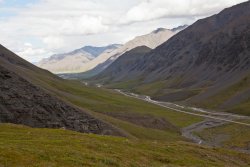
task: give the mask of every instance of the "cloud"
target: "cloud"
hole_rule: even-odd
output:
[[[228,7],[241,2],[243,2],[246,0],[210,0],[205,2],[200,0],[165,0],[146,0],[133,7],[121,18],[120,23],[125,24],[127,24],[140,21],[145,21],[157,19],[162,18],[173,18],[194,17],[202,17],[214,14],[226,7]]]
[[[97,34],[106,32],[110,27],[103,22],[109,23],[109,19],[103,19],[103,14],[107,18],[113,18],[105,14],[103,5],[90,0],[83,1],[79,0],[68,1],[64,0],[44,0],[37,4],[33,4],[20,8],[11,7],[4,8],[4,6],[0,6],[0,10],[8,12],[9,11],[15,11],[16,15],[11,17],[1,18],[0,16],[0,42],[8,47],[27,60],[32,60],[35,58],[40,58],[36,54],[40,55],[44,53],[55,52],[63,52],[67,49],[72,49],[79,46],[71,46],[71,42],[67,41],[70,37],[81,36],[82,38],[87,35]],[[33,38],[40,42],[40,46],[33,45]],[[27,42],[32,43],[32,46],[27,47]],[[19,42],[12,42],[17,41]],[[40,49],[37,48],[44,48]]]
[[[244,0],[210,0],[205,2],[200,0],[128,0],[124,1],[110,0],[40,0],[28,4],[22,3],[17,7],[4,6],[5,2],[0,4],[0,43],[9,48],[24,58],[30,61],[36,61],[51,54],[65,52],[87,45],[106,45],[112,43],[123,43],[135,36],[144,34],[150,32],[154,29],[161,27],[172,28],[181,24],[191,24],[199,18],[207,16],[218,12],[224,8],[241,2]]]
[[[71,19],[67,19],[63,20],[59,29],[59,33],[63,35],[87,35],[100,33],[104,32],[108,30],[108,26],[103,24],[102,17],[96,17],[85,15],[81,15],[83,16],[73,18]]]
[[[48,52],[48,51],[42,48],[36,48],[30,43],[24,43],[23,47],[18,49],[16,52],[16,54],[17,54],[24,58],[25,59],[27,59],[31,61],[32,62],[37,62],[38,59],[41,59],[54,53],[50,52]]]
[[[48,49],[57,49],[63,46],[65,42],[66,41],[62,40],[64,39],[57,36],[50,36],[43,38],[43,41],[46,45]]]

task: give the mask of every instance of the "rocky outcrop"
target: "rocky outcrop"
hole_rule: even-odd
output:
[[[75,107],[68,103],[54,96],[41,87],[33,83],[32,84],[32,79],[28,80],[25,78],[30,78],[36,76],[31,73],[39,73],[39,75],[46,75],[47,78],[57,79],[57,77],[53,77],[53,75],[34,66],[23,60],[0,45],[0,117],[0,123],[8,123],[21,124],[33,127],[46,128],[63,128],[80,132],[100,134],[113,135],[118,135],[123,136],[123,134],[116,128],[109,124],[95,118],[91,115],[84,111]],[[22,73],[23,68],[29,72],[27,73]]]

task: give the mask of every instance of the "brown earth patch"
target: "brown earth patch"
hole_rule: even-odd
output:
[[[115,118],[132,123],[146,128],[149,128],[163,130],[179,131],[180,131],[180,129],[169,122],[164,118],[157,117],[150,115],[142,115],[131,113],[117,113],[111,112],[113,113],[104,113]]]

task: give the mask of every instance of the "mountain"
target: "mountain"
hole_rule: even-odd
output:
[[[102,47],[86,46],[85,46],[82,48],[78,50],[83,50],[88,53],[89,53],[95,57],[97,57],[105,51],[108,50],[112,50],[117,48],[123,45],[117,44],[113,44],[106,46]]]
[[[113,81],[118,81],[123,78],[127,76],[130,72],[130,68],[132,68],[137,61],[139,59],[145,55],[145,54],[149,53],[152,49],[146,46],[139,46],[126,52],[118,58],[117,59],[115,62],[108,67],[102,72],[98,76],[98,78],[103,78],[104,80]]]
[[[58,54],[53,55],[48,58],[43,59],[39,62],[35,64],[39,66],[40,67],[46,69],[54,73],[65,73],[80,72],[82,67],[87,63],[92,60],[94,59],[104,52],[109,50],[109,51],[117,48],[121,46],[118,44],[113,44],[108,46],[100,47],[86,46],[68,53]]]
[[[183,25],[176,27],[172,29],[171,30],[171,31],[176,32],[178,32],[183,30],[189,26],[187,25]]]
[[[68,78],[88,78],[92,76],[96,75],[102,71],[115,61],[117,58],[126,52],[130,50],[139,46],[146,46],[152,49],[153,49],[161,44],[166,41],[174,35],[188,26],[185,25],[171,30],[163,28],[159,28],[155,30],[148,34],[136,37],[133,39],[129,41],[119,48],[116,49],[110,52],[105,52],[93,60],[85,64],[85,70],[81,73],[77,74],[63,75],[63,77]]]
[[[27,125],[32,127],[49,128],[63,128],[83,132],[101,134],[109,134],[120,135],[121,133],[116,129],[110,125],[101,121],[84,111],[60,99],[47,90],[45,81],[50,82],[54,80],[62,83],[64,81],[56,76],[29,63],[16,55],[2,46],[0,44],[0,102],[0,123],[11,123]]]
[[[115,76],[123,76],[114,79],[109,77],[110,71],[104,71],[93,79],[101,81],[105,84],[111,84],[122,82],[133,83],[133,86],[126,87],[140,93],[151,95],[155,99],[167,101],[179,101],[185,103],[201,106],[209,108],[213,108],[250,115],[247,108],[250,104],[250,49],[250,3],[249,1],[224,10],[218,14],[204,19],[199,20],[147,54],[139,58],[126,68],[127,75],[117,69],[113,69],[119,61],[113,63],[110,67],[114,71],[118,71]]]

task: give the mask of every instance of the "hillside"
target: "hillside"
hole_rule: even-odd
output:
[[[1,102],[0,105],[0,115],[1,113],[0,122],[2,123],[6,122],[11,123],[22,124],[34,127],[61,128],[69,129],[82,132],[102,134],[122,135],[122,133],[117,129],[106,123],[95,118],[86,112],[75,107],[57,98],[37,85],[35,81],[33,82],[31,78],[33,72],[50,78],[61,80],[54,75],[42,70],[20,58],[2,46],[0,46],[0,88],[1,92],[0,97]],[[26,70],[30,72],[27,76],[26,73],[21,70]]]
[[[131,71],[127,70],[134,66],[135,63],[146,54],[153,50],[145,46],[140,46],[126,52],[122,55],[112,64],[108,67],[102,72],[98,75],[97,80],[98,78],[102,78],[105,80],[113,81],[115,82],[116,80],[119,81],[121,77],[122,78],[126,77],[130,72]],[[94,77],[93,80],[95,79]]]
[[[93,87],[87,87],[81,82],[64,80],[47,71],[40,69],[17,56],[5,48],[1,46],[1,66],[3,70],[3,78],[1,78],[2,87],[4,93],[1,94],[4,103],[1,107],[5,110],[0,111],[7,114],[8,117],[3,117],[3,122],[7,122],[28,125],[34,127],[49,127],[58,128],[65,127],[69,129],[85,132],[88,132],[85,126],[80,126],[80,130],[76,125],[87,124],[89,123],[94,126],[97,122],[99,128],[104,129],[100,133],[126,136],[130,138],[137,138],[163,140],[173,141],[174,140],[184,140],[180,133],[181,128],[202,120],[202,118],[175,112],[170,110],[159,107],[152,104],[124,96],[112,91]],[[87,122],[81,122],[82,117],[89,118]],[[11,113],[12,109],[16,110],[14,115]],[[24,108],[29,115],[23,113]],[[13,86],[16,89],[8,89]],[[9,102],[10,96],[13,100]],[[11,106],[9,103],[17,105]],[[154,109],[154,113],[150,112]],[[71,112],[65,112],[69,110]],[[10,74],[10,79],[8,78]],[[107,124],[103,122],[108,122]]]
[[[135,62],[126,69],[129,73],[125,75],[117,73],[117,75],[124,77],[117,79],[104,79],[108,74],[103,73],[93,79],[100,81],[113,88],[121,87],[122,83],[127,83],[123,88],[132,90],[138,93],[146,94],[151,96],[155,99],[167,101],[177,101],[209,108],[214,108],[234,112],[238,112],[248,115],[250,114],[247,110],[247,106],[249,106],[249,84],[248,80],[250,72],[250,41],[248,37],[250,36],[250,10],[250,2],[249,1],[224,10],[218,14],[198,21],[173,37]],[[214,97],[220,100],[212,107]],[[242,105],[245,104],[245,110]],[[112,65],[116,65],[115,61]],[[228,95],[226,92],[230,92]]]
[[[250,159],[249,155],[221,149],[203,147],[184,142],[156,142],[141,140],[130,140],[123,138],[83,134],[65,130],[39,129],[34,129],[23,126],[5,124],[0,126],[0,166],[19,166],[17,167],[35,166],[39,167],[50,166],[74,167],[79,166],[100,166],[104,167],[117,166],[125,167],[136,166],[140,167],[151,166],[196,166],[250,166]],[[180,154],[182,156],[176,156]]]
[[[86,46],[76,50],[66,53],[53,55],[48,58],[43,59],[39,62],[37,64],[40,68],[46,69],[54,73],[72,73],[81,71],[81,69],[84,65],[97,57],[101,54],[106,51],[110,51],[118,48],[122,45],[115,44],[114,44],[102,47],[100,47]]]

